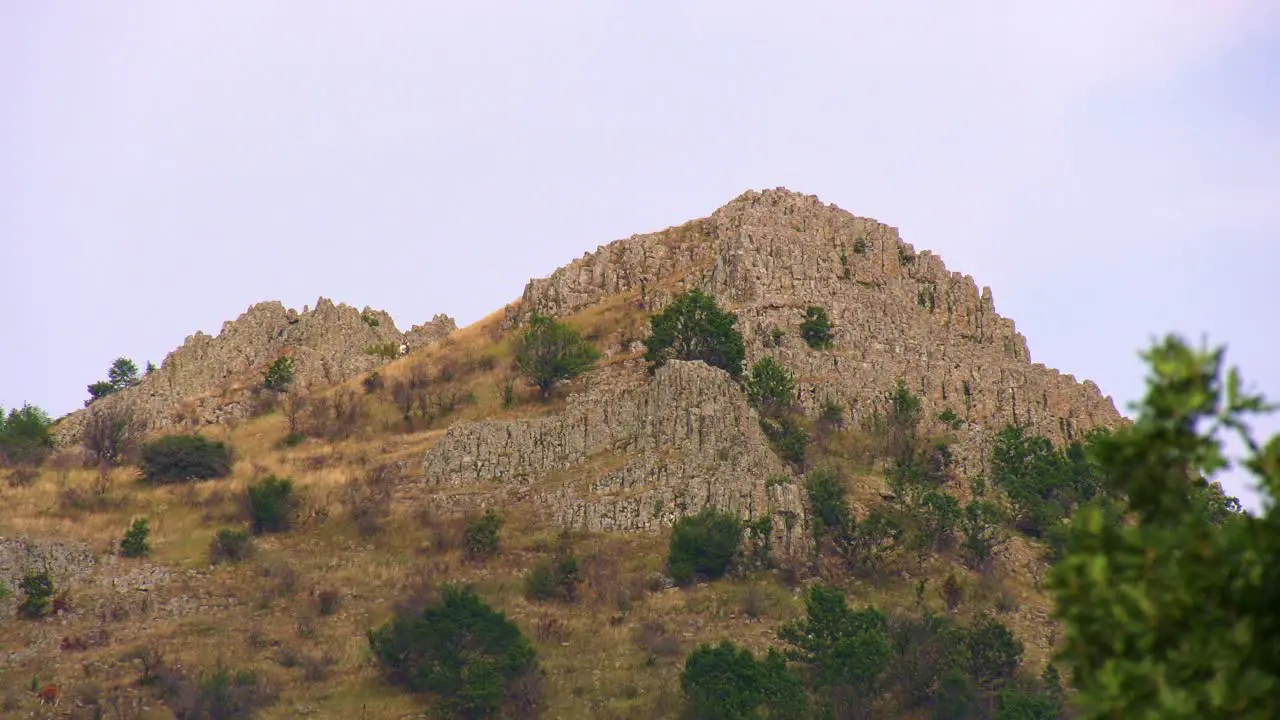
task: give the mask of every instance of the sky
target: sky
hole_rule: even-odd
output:
[[[785,186],[899,228],[905,240],[993,289],[997,309],[1026,335],[1034,360],[1098,383],[1122,411],[1142,395],[1145,369],[1137,353],[1167,331],[1223,345],[1252,388],[1280,400],[1280,339],[1274,320],[1280,299],[1280,6],[1271,0],[933,0],[729,1],[359,2],[227,0],[211,3],[6,0],[0,14],[0,407],[37,403],[56,416],[77,409],[115,356],[158,363],[196,329],[212,334],[254,303],[275,298],[298,310],[320,298],[389,310],[402,330],[444,311],[466,325],[520,296],[524,284],[607,242],[705,216],[746,190]],[[1223,484],[1256,509],[1250,478],[1232,473]],[[1256,424],[1261,436],[1280,431],[1273,418]]]

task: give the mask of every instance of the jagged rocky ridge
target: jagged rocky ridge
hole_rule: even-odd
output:
[[[772,356],[796,372],[802,404],[814,412],[825,398],[842,404],[855,422],[887,409],[886,397],[900,377],[923,399],[923,416],[930,421],[948,407],[965,420],[956,448],[962,471],[982,471],[993,433],[1013,422],[1059,442],[1075,439],[1094,426],[1114,427],[1123,420],[1112,402],[1094,384],[1032,362],[1026,342],[1010,320],[997,315],[990,288],[979,289],[971,276],[948,271],[939,256],[904,243],[894,228],[822,203],[816,197],[782,189],[746,192],[711,215],[668,230],[613,242],[526,286],[521,302],[508,308],[506,324],[512,327],[533,311],[564,317],[619,294],[632,294],[648,312],[659,312],[678,292],[698,286],[738,313],[738,326],[747,341],[748,365],[764,355]],[[800,337],[799,326],[808,305],[824,306],[836,328],[833,350],[811,350]],[[775,348],[770,334],[775,327],[787,333]]]
[[[252,394],[243,391],[261,381],[260,371],[283,354],[294,358],[296,386],[313,387],[339,383],[387,363],[387,358],[367,352],[372,345],[406,342],[416,349],[434,344],[456,329],[456,323],[446,315],[437,315],[429,322],[401,333],[387,312],[356,308],[320,297],[314,309],[292,310],[277,301],[257,303],[236,319],[225,323],[216,338],[198,331],[165,358],[161,366],[141,380],[140,384],[95,401],[91,406],[62,418],[53,429],[60,446],[77,444],[90,412],[119,403],[129,404],[148,431],[167,431],[229,421],[248,416],[254,410]]]

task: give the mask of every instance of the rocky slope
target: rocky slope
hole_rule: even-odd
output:
[[[900,377],[923,399],[924,417],[932,419],[948,407],[965,420],[956,449],[963,470],[981,471],[991,434],[1007,424],[1018,423],[1057,442],[1073,439],[1095,426],[1113,427],[1123,420],[1112,402],[1093,384],[1033,363],[1025,341],[1012,322],[996,313],[990,288],[979,289],[971,276],[949,271],[939,256],[904,243],[894,228],[820,202],[816,197],[780,189],[746,192],[708,217],[657,233],[635,236],[606,245],[526,287],[521,303],[508,310],[507,326],[513,326],[532,311],[565,317],[618,294],[633,294],[648,312],[658,312],[677,292],[698,286],[737,312],[748,347],[748,363],[769,354],[793,369],[800,384],[800,401],[812,411],[828,398],[845,406],[849,417],[859,421],[885,409],[885,397]],[[798,332],[805,308],[813,304],[826,309],[836,330],[832,351],[809,349]],[[774,327],[786,333],[775,348],[771,335]]]
[[[456,329],[456,323],[445,314],[402,334],[387,313],[366,308],[361,310],[320,297],[314,309],[293,310],[276,301],[255,304],[236,319],[225,323],[216,338],[197,331],[137,385],[96,401],[93,405],[62,418],[54,429],[60,446],[78,442],[90,412],[126,403],[149,431],[189,428],[246,417],[253,412],[253,397],[242,390],[259,382],[262,369],[282,355],[290,356],[295,362],[295,387],[333,385],[386,364],[387,358],[367,352],[372,345],[407,342],[415,350],[434,344]]]
[[[650,382],[642,373],[613,372],[608,380],[570,397],[566,409],[554,416],[529,419],[465,423],[452,426],[423,458],[421,483],[436,495],[493,502],[495,496],[534,510],[548,522],[569,530],[655,532],[708,506],[736,512],[746,520],[771,519],[771,548],[779,556],[797,556],[808,547],[805,509],[798,484],[770,448],[742,392],[724,372],[699,363],[673,361],[658,369]]]

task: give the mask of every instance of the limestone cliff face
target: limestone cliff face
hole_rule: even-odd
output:
[[[437,497],[482,498],[497,496],[520,503],[563,527],[587,530],[651,532],[670,525],[677,518],[709,506],[734,511],[745,519],[773,518],[772,552],[784,556],[798,556],[809,544],[801,489],[768,445],[740,388],[724,372],[699,363],[674,361],[662,367],[649,379],[644,372],[614,372],[568,400],[567,408],[551,417],[467,423],[453,426],[423,459],[421,483]]]
[[[442,315],[404,335],[397,330],[391,317],[383,311],[361,310],[320,297],[314,309],[297,312],[276,301],[255,304],[236,319],[225,323],[216,338],[200,332],[191,336],[137,386],[112,394],[60,420],[54,429],[60,446],[78,442],[90,411],[118,404],[129,404],[149,431],[196,427],[248,416],[253,408],[247,393],[236,391],[258,384],[262,370],[283,354],[294,358],[296,387],[333,384],[370,371],[388,362],[384,357],[366,352],[372,345],[408,341],[419,347],[435,343],[457,327],[453,320]]]
[[[699,286],[739,314],[739,327],[748,342],[748,363],[769,354],[793,369],[801,386],[800,401],[812,410],[827,397],[845,405],[854,420],[884,409],[886,395],[900,377],[923,398],[924,417],[931,420],[948,407],[967,421],[959,434],[958,457],[968,470],[981,470],[991,434],[1008,423],[1019,423],[1058,442],[1080,437],[1089,427],[1114,426],[1122,420],[1113,403],[1093,384],[1031,362],[1025,339],[1010,320],[997,315],[990,288],[979,290],[972,277],[948,271],[940,257],[902,242],[894,228],[820,202],[816,197],[780,189],[745,193],[706,218],[658,233],[619,240],[527,285],[522,302],[507,313],[511,326],[531,311],[567,316],[620,292],[636,294],[647,311],[658,311],[678,292]],[[799,326],[808,305],[824,306],[835,326],[835,347],[828,351],[810,350],[800,337]],[[773,347],[771,332],[776,327],[786,332],[779,346]]]

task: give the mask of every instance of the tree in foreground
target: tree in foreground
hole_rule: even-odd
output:
[[[1079,692],[1076,701],[1087,718],[1280,718],[1280,511],[1280,436],[1260,446],[1244,422],[1248,415],[1272,411],[1260,396],[1244,392],[1236,369],[1223,373],[1223,349],[1196,350],[1171,335],[1143,354],[1151,369],[1136,422],[1095,443],[1094,458],[1126,497],[1130,523],[1109,523],[1097,504],[1084,507],[1075,516],[1064,559],[1047,576],[1067,638],[1059,660]],[[1265,505],[1258,516],[1229,512],[1234,506],[1206,479],[1228,465],[1219,436],[1223,430],[1237,432],[1248,452],[1244,465],[1258,478]]]
[[[524,377],[538,387],[542,397],[546,398],[557,383],[577,377],[591,369],[600,357],[600,352],[573,327],[543,315],[535,314],[530,319],[528,328],[520,339],[516,352],[516,365]]]
[[[711,366],[723,369],[736,379],[742,375],[745,352],[745,345],[742,335],[734,328],[738,316],[720,308],[713,297],[695,289],[676,297],[662,312],[651,319],[651,334],[644,342],[647,348],[645,358],[655,369],[671,359],[694,361],[702,361]]]
[[[489,607],[470,589],[446,585],[442,590],[440,601],[414,613],[399,613],[385,625],[369,632],[368,637],[373,654],[391,680],[413,691],[433,694],[445,717],[470,718],[536,716],[540,698],[532,691],[541,672],[534,647],[504,614]]]

